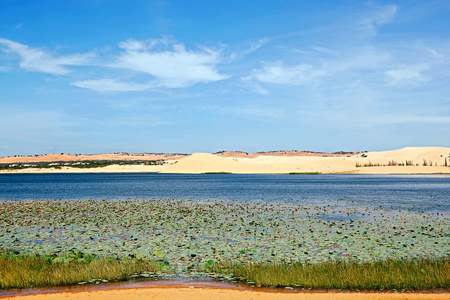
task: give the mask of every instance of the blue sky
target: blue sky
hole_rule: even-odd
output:
[[[263,151],[271,150],[354,151],[389,150],[409,146],[450,146],[450,1],[233,1],[172,1],[44,0],[40,1],[0,0],[0,156],[54,153],[151,152],[214,152],[222,150]]]

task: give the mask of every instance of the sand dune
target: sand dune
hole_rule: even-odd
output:
[[[98,173],[145,172],[178,173],[228,173],[259,174],[268,173],[272,174],[301,173],[309,173],[313,172],[322,173],[381,174],[450,174],[450,148],[438,147],[409,147],[390,151],[360,153],[352,156],[311,156],[297,155],[291,156],[289,152],[284,155],[247,155],[240,153],[233,157],[231,152],[226,155],[203,153],[195,153],[191,155],[169,155],[159,154],[145,156],[148,159],[157,157],[164,160],[166,164],[153,166],[137,165],[127,165],[123,166],[113,165],[101,168],[81,169],[66,167],[58,169],[28,169],[5,171],[1,172],[34,173]],[[125,155],[121,154],[117,157],[139,160],[144,156],[134,155]],[[108,160],[109,155],[96,155],[97,159]],[[0,163],[5,163],[4,159],[0,159]],[[56,160],[61,161],[60,155]]]
[[[408,148],[397,149],[399,150],[376,152],[371,152],[364,154],[355,155],[354,158],[360,159],[363,161],[370,161],[376,163],[387,163],[392,160],[399,163],[404,162],[407,160],[411,160],[414,164],[418,164],[422,165],[424,158],[429,164],[430,160],[433,164],[443,165],[446,157],[448,162],[450,155],[450,148],[436,147],[406,147]]]
[[[168,173],[195,173],[218,172],[245,173],[308,173],[312,172],[327,173],[348,173],[371,174],[388,174],[421,173],[425,174],[440,173],[450,173],[450,168],[445,166],[445,159],[450,165],[450,148],[434,147],[410,147],[392,151],[371,152],[359,154],[349,157],[335,157],[262,155],[252,158],[248,158],[241,155],[235,157],[229,156],[225,157],[204,153],[197,153],[178,161],[176,164],[168,166],[161,172]],[[422,165],[426,162],[427,166]]]
[[[0,164],[9,163],[25,163],[48,162],[52,162],[63,161],[67,162],[76,161],[89,161],[87,160],[96,161],[132,161],[167,160],[180,159],[189,155],[181,154],[174,154],[152,153],[104,153],[100,154],[95,154],[91,155],[81,154],[74,155],[68,154],[51,154],[28,156],[18,156],[0,157]]]

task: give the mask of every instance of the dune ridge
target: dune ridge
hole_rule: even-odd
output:
[[[408,147],[389,151],[359,153],[352,155],[331,155],[324,154],[319,157],[316,152],[309,157],[306,152],[285,151],[287,152],[278,151],[272,156],[270,152],[260,153],[256,155],[247,155],[243,152],[223,152],[214,154],[206,153],[195,153],[190,155],[172,154],[105,154],[89,156],[79,155],[75,156],[63,155],[44,156],[37,159],[47,159],[51,158],[55,161],[65,161],[69,159],[86,160],[86,156],[91,160],[131,160],[161,160],[165,162],[160,165],[110,165],[105,167],[82,169],[67,167],[41,169],[37,168],[30,168],[0,171],[4,173],[134,173],[145,172],[168,173],[226,173],[249,174],[285,174],[289,173],[360,174],[450,174],[450,148],[442,147]],[[0,158],[0,164],[19,162],[23,157],[15,157],[15,161],[9,158]],[[29,162],[29,160],[22,160],[22,162]]]

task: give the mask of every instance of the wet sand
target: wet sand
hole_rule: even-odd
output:
[[[238,290],[208,288],[192,287],[158,287],[156,288],[139,288],[99,291],[71,292],[22,296],[1,298],[3,299],[20,300],[57,300],[61,299],[72,300],[80,300],[93,299],[100,300],[145,299],[156,299],[163,300],[176,299],[197,300],[195,299],[236,300],[250,299],[257,300],[287,300],[291,299],[326,300],[330,299],[337,300],[359,300],[363,299],[372,300],[404,300],[408,299],[427,300],[446,300],[450,299],[450,293],[346,293],[293,293],[269,292]]]

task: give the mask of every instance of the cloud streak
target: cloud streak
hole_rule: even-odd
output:
[[[71,83],[71,85],[82,88],[89,89],[99,92],[123,92],[138,91],[142,91],[147,89],[151,87],[151,85],[134,83],[132,82],[124,82],[113,79],[101,79],[97,80],[90,80],[78,81]]]
[[[221,80],[228,78],[228,76],[219,73],[216,69],[217,65],[221,63],[222,60],[220,51],[204,47],[197,51],[188,51],[183,44],[174,41],[170,39],[155,39],[147,41],[128,40],[119,44],[119,47],[125,51],[119,55],[116,61],[109,65],[109,67],[126,69],[131,71],[148,74],[154,78],[153,85],[169,88],[179,88],[191,86],[198,83],[208,83]]]
[[[390,85],[397,85],[413,83],[421,83],[429,81],[429,79],[421,73],[429,69],[429,67],[425,65],[417,65],[415,66],[411,66],[394,69],[389,70],[385,72],[387,78]]]
[[[67,75],[73,71],[68,66],[81,66],[96,67],[99,73],[107,74],[111,78],[111,72],[107,69],[126,70],[137,76],[146,75],[147,79],[145,84],[121,80],[119,75],[115,78],[88,79],[73,81],[71,85],[100,92],[107,92],[111,91],[120,92],[141,91],[152,87],[167,88],[179,88],[188,87],[200,83],[209,83],[226,79],[228,75],[222,74],[217,71],[217,66],[223,62],[221,51],[206,47],[200,47],[196,50],[187,50],[183,44],[167,37],[159,39],[153,39],[142,41],[131,39],[122,42],[117,45],[121,51],[118,55],[96,56],[95,62],[93,53],[83,54],[77,54],[66,56],[55,56],[42,49],[32,47],[6,39],[0,39],[0,50],[7,54],[17,55],[20,59],[19,67],[25,71],[46,73],[56,75]],[[9,67],[1,67],[0,71],[5,72],[10,71]]]
[[[314,57],[310,57],[308,63],[302,63],[289,66],[285,63],[281,61],[267,62],[262,63],[262,67],[254,69],[250,75],[240,78],[245,82],[255,81],[265,84],[288,85],[297,86],[314,83],[319,83],[323,81],[356,73],[365,73],[376,72],[383,69],[389,60],[389,55],[373,49],[348,49],[346,53],[340,54],[334,50],[327,49],[327,53],[334,54],[331,58],[325,60],[321,59],[319,64]]]
[[[93,54],[76,54],[68,56],[55,57],[51,55],[43,50],[5,39],[0,39],[1,50],[7,53],[12,53],[18,55],[20,59],[19,67],[27,71],[47,73],[55,75],[66,75],[71,71],[66,66],[88,65]]]
[[[275,62],[268,62],[264,63],[262,69],[254,69],[251,75],[247,77],[241,78],[245,81],[255,79],[261,82],[266,83],[276,84],[301,85],[309,82],[319,77],[327,75],[324,71],[319,68],[316,68],[309,64],[300,64],[296,66],[289,67],[284,65],[280,60]]]
[[[395,5],[387,5],[375,11],[374,11],[359,22],[359,29],[366,33],[370,36],[375,36],[379,27],[390,22],[394,18],[399,8]]]

